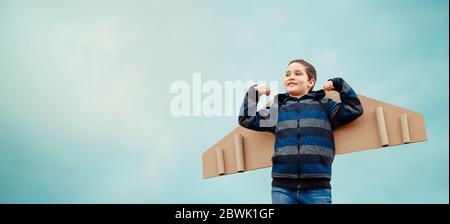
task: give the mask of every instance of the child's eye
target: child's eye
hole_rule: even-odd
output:
[[[287,73],[286,72],[285,77],[288,77],[290,75]]]
[[[300,73],[295,73],[296,76],[300,76],[302,74]]]

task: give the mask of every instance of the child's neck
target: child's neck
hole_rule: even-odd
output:
[[[300,98],[306,94],[295,96],[297,95],[293,95],[289,94],[289,96],[299,99],[297,98]]]
[[[309,92],[298,95],[289,94],[289,96],[296,98],[298,98],[298,99],[302,97],[303,96],[309,94],[307,93]]]

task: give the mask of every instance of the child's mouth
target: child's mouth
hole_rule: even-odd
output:
[[[287,86],[292,86],[297,85],[297,84],[293,82],[289,82],[288,84],[287,82]]]

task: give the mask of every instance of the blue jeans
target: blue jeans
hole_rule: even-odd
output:
[[[332,204],[332,198],[331,189],[325,188],[313,189],[299,190],[287,188],[272,186],[272,203],[275,204]]]

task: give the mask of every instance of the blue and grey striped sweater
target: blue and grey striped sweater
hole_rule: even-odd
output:
[[[287,93],[276,95],[272,105],[256,112],[256,106],[258,102],[258,93],[256,93],[255,86],[250,87],[242,104],[238,123],[243,127],[257,131],[267,131],[275,134],[275,149],[272,159],[272,185],[277,186],[300,189],[309,188],[330,188],[331,168],[335,153],[334,140],[332,130],[337,127],[351,122],[363,114],[362,105],[353,89],[341,78],[331,79],[334,89],[340,93],[341,104],[325,97],[324,90],[310,92],[299,98],[290,97]]]

